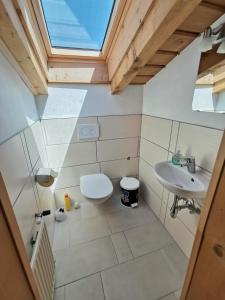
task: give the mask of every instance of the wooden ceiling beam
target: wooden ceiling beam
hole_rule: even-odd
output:
[[[225,55],[223,54],[218,54],[217,51],[218,46],[216,47],[215,47],[211,50],[207,52],[201,54],[201,57],[199,67],[199,72],[198,70],[199,77],[201,77],[205,75],[208,72],[212,70],[214,69],[212,68],[216,68],[221,64],[222,66],[225,62]]]
[[[164,68],[164,66],[148,65],[148,64],[146,65],[139,71],[137,75],[146,76],[151,76],[155,75]]]
[[[0,37],[20,67],[26,75],[29,80],[32,87],[36,94],[47,94],[47,81],[40,66],[37,58],[27,37],[23,27],[20,21],[14,6],[11,0],[0,0]]]
[[[48,58],[47,55],[42,38],[36,19],[31,2],[26,0],[13,0],[17,11],[17,13],[23,26],[28,38],[37,57],[39,61],[39,63],[46,77],[48,72],[47,66],[47,62]]]
[[[110,52],[110,54],[107,59],[109,75],[110,80],[111,80],[119,66],[127,50],[139,29],[142,25],[148,13],[152,8],[156,0],[149,0],[133,1],[127,0],[127,8],[124,15],[119,27],[119,31],[116,37],[116,41],[114,42],[113,47]]]
[[[163,44],[179,27],[200,3],[202,0],[167,0],[166,2],[154,1],[154,4],[148,12],[144,20],[139,26],[138,32],[130,45],[117,70],[113,77],[111,85],[111,89],[114,94],[119,92],[127,86],[136,76],[141,68],[150,61],[150,60]]]
[[[225,78],[221,80],[214,83],[213,88],[213,92],[215,93],[224,92],[225,90]]]
[[[131,84],[142,84],[142,85],[149,81],[150,79],[154,77],[155,76],[145,76],[140,75],[136,76],[132,81]]]
[[[224,4],[222,9],[221,6],[215,5],[214,4],[202,1],[199,6],[196,7],[196,8],[190,16],[179,26],[179,30],[188,31],[199,33],[201,33],[216,20],[223,14],[225,13],[225,8]]]

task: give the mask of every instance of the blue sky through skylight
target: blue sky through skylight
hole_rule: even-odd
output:
[[[51,43],[53,47],[97,50],[101,50],[103,45],[107,29],[115,0],[41,0],[45,18]]]

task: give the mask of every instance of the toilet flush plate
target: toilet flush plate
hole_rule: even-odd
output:
[[[78,136],[79,140],[90,139],[95,139],[99,137],[99,125],[97,124],[79,124],[78,131]]]

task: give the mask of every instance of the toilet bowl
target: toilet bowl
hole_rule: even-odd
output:
[[[82,176],[80,178],[80,186],[81,194],[94,204],[100,204],[104,202],[111,197],[111,196],[113,192],[113,186],[111,180],[104,174],[90,174],[92,175],[88,175]]]

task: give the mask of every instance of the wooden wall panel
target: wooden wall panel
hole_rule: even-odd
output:
[[[201,215],[194,243],[187,273],[182,291],[181,300],[197,300],[201,299],[208,300],[224,300],[225,292],[225,133],[224,133],[213,171],[207,195]]]

